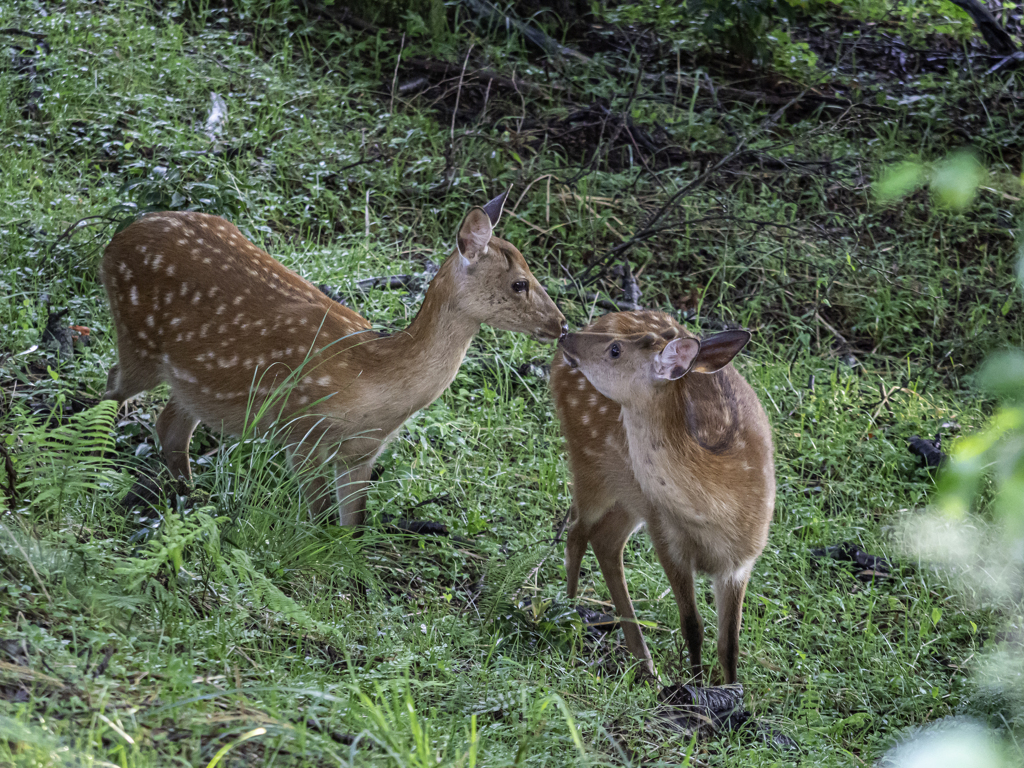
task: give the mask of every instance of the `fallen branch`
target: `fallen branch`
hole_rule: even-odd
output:
[[[1018,50],[1016,43],[985,6],[977,0],[949,0],[970,15],[989,47],[998,54],[1009,56]]]
[[[487,19],[503,26],[510,26],[514,28],[525,38],[543,51],[547,55],[555,58],[564,56],[576,58],[585,62],[591,61],[588,57],[571,48],[564,46],[554,39],[544,33],[507,13],[501,11],[486,0],[462,0],[479,18]]]
[[[474,79],[482,81],[490,81],[507,89],[530,92],[536,95],[546,95],[545,88],[530,82],[506,77],[490,69],[471,70],[467,69],[463,75],[464,79]],[[412,67],[443,75],[454,77],[462,74],[462,68],[457,65],[453,65],[443,62],[415,57],[409,57],[406,62]],[[548,86],[554,90],[562,90],[561,86]]]

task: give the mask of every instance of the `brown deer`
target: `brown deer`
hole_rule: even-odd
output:
[[[450,385],[480,324],[524,333],[551,343],[567,332],[566,320],[530,271],[521,253],[511,244],[492,235],[508,192],[483,206],[470,209],[459,228],[455,247],[432,280],[418,314],[406,329],[389,336],[373,331],[367,319],[333,300],[247,240],[233,224],[214,216],[189,212],[148,213],[116,235],[104,253],[101,272],[117,334],[118,363],[111,368],[104,398],[123,401],[167,381],[172,395],[155,423],[165,460],[174,476],[191,479],[188,451],[192,433],[200,421],[235,436],[256,428],[284,442],[292,468],[301,472],[313,518],[320,518],[331,504],[329,484],[322,469],[333,465],[342,525],[357,525],[363,521],[365,490],[377,454],[410,416],[430,403]]]
[[[751,570],[765,544],[774,506],[775,484],[770,425],[756,394],[730,363],[751,337],[747,331],[728,331],[699,340],[665,313],[642,311],[609,314],[561,340],[551,370],[551,386],[567,445],[574,484],[573,519],[567,538],[565,561],[570,599],[576,595],[580,564],[589,542],[593,548],[622,624],[627,647],[653,675],[654,665],[634,613],[623,571],[623,549],[632,533],[645,524],[676,599],[694,677],[700,682],[703,629],[694,591],[694,571],[712,575],[718,618],[718,654],[726,683],[736,682],[742,603]]]

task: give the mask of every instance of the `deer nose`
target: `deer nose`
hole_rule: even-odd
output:
[[[560,329],[559,341],[564,340],[568,333],[568,325],[566,320],[563,320],[561,324]]]

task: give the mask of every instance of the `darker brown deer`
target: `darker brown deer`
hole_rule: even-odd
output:
[[[580,332],[567,335],[560,343],[552,366],[551,385],[567,446],[573,479],[573,510],[565,556],[569,597],[577,593],[580,564],[588,544],[593,548],[622,623],[627,646],[652,674],[655,666],[636,619],[624,575],[622,551],[632,533],[645,524],[675,596],[694,678],[701,681],[703,629],[694,591],[695,571],[712,576],[718,617],[718,654],[726,683],[736,682],[742,603],[751,571],[766,542],[774,505],[775,483],[770,425],[756,394],[730,363],[751,337],[746,331],[727,331],[700,340],[667,315],[659,312],[623,312],[604,316]]]
[[[341,525],[363,522],[366,487],[375,458],[405,420],[438,397],[452,382],[471,342],[483,323],[553,343],[567,331],[564,317],[530,271],[521,253],[512,244],[493,236],[507,194],[469,210],[458,230],[456,245],[431,282],[419,312],[407,329],[389,336],[374,332],[366,319],[330,298],[247,240],[234,225],[216,216],[187,212],[148,213],[114,237],[104,254],[101,271],[117,335],[118,363],[111,368],[104,398],[124,401],[165,381],[172,392],[155,425],[171,474],[190,480],[189,448],[192,433],[200,421],[235,436],[253,429],[270,432],[285,444],[293,468],[301,471],[312,514],[319,519],[331,506],[330,482],[323,469],[334,467]]]

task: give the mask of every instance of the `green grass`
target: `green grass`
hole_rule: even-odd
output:
[[[855,80],[883,110],[801,109],[760,134],[765,107],[645,85],[631,99],[634,77],[605,69],[606,64],[727,78],[697,26],[666,5],[612,8],[608,22],[650,24],[664,50],[640,41],[548,73],[519,38],[465,25],[444,40],[408,39],[402,56],[443,56],[460,68],[472,42],[472,65],[563,87],[548,98],[493,88],[482,119],[483,84],[466,85],[453,133],[454,80],[415,97],[390,95],[399,47],[395,40],[304,17],[288,3],[195,3],[67,2],[41,15],[25,0],[0,8],[0,25],[45,34],[48,53],[26,38],[0,34],[0,433],[22,479],[18,501],[0,517],[0,764],[52,765],[94,760],[125,766],[221,764],[502,765],[851,765],[870,764],[919,726],[959,713],[989,719],[1010,739],[1021,737],[1020,713],[998,696],[981,696],[974,674],[1007,634],[1014,606],[960,589],[952,575],[907,551],[898,532],[927,506],[935,484],[905,447],[906,437],[977,430],[991,407],[969,387],[975,366],[996,347],[1024,344],[1024,315],[1013,275],[1022,129],[1000,92],[1020,88],[1020,74],[919,74],[898,87],[927,98],[901,105],[885,100],[894,83],[851,72],[850,61],[793,64],[787,75],[847,91]],[[336,287],[379,328],[404,327],[422,297],[354,288],[363,277],[422,271],[423,258],[443,259],[464,210],[515,183],[500,233],[519,247],[575,327],[599,312],[585,292],[620,298],[615,277],[581,289],[567,279],[639,229],[647,216],[746,135],[750,151],[683,200],[666,230],[629,253],[648,306],[670,309],[694,322],[733,321],[755,330],[754,342],[737,364],[764,401],[775,432],[778,499],[769,544],[755,569],[745,605],[740,675],[752,713],[798,741],[800,753],[784,753],[734,732],[697,743],[651,724],[657,691],[634,683],[634,665],[616,634],[595,643],[565,600],[561,545],[552,542],[572,495],[547,383],[523,366],[546,363],[552,350],[520,336],[483,329],[451,389],[408,423],[380,458],[368,506],[373,526],[362,534],[305,523],[297,487],[273,443],[225,441],[202,429],[194,440],[201,511],[182,519],[164,507],[141,521],[118,503],[139,472],[160,470],[152,424],[166,393],[146,394],[113,424],[114,452],[87,441],[68,453],[41,446],[42,412],[102,391],[115,348],[95,266],[115,227],[145,207],[198,209],[228,217],[261,246],[308,279]],[[961,145],[965,125],[991,173],[973,206],[959,214],[937,208],[924,190],[884,207],[868,188],[884,165],[911,157],[935,160]],[[621,141],[574,183],[592,154],[557,138],[556,121],[599,98],[689,155],[651,174]],[[686,669],[675,604],[647,537],[638,533],[625,551],[629,586],[664,683],[682,680]],[[848,540],[897,564],[892,578],[865,585],[843,567],[811,558],[810,549]],[[93,343],[65,362],[38,343],[49,311],[67,308],[69,323],[91,327]],[[930,2],[898,8],[896,29],[965,35]],[[385,514],[443,521],[459,540],[397,537],[376,525]],[[585,606],[609,607],[596,562],[588,555],[580,585]],[[226,99],[229,120],[216,143],[202,134],[212,90]],[[716,641],[710,585],[697,590],[709,642]],[[835,18],[825,15],[789,32],[798,39]],[[852,20],[877,20],[875,3],[862,3]],[[399,82],[421,73],[399,66]]]

